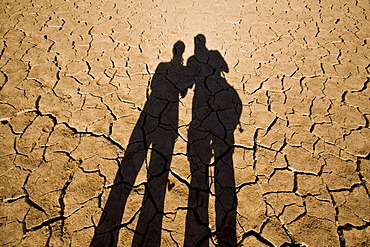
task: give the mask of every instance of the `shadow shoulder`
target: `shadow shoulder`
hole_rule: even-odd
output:
[[[172,62],[162,62],[160,63],[159,63],[156,69],[155,73],[166,73],[166,72],[168,69],[169,68],[173,66],[171,63]]]

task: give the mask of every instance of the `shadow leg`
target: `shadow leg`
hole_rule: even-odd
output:
[[[216,223],[217,235],[219,243],[218,247],[219,246],[236,246],[237,242],[236,235],[236,221],[237,199],[235,187],[235,181],[232,156],[233,154],[233,149],[228,149],[228,146],[221,140],[219,140],[214,142],[215,155],[216,159],[221,155],[223,156],[215,166],[215,183],[216,203],[215,207],[216,211]]]
[[[156,142],[153,145],[151,153],[151,157],[148,169],[147,182],[145,190],[145,194],[134,237],[132,244],[132,246],[154,246],[159,247],[161,243],[161,235],[163,215],[164,207],[164,203],[167,185],[169,169],[171,161],[175,140],[173,133],[167,131],[165,132],[159,131]]]
[[[104,210],[94,234],[90,247],[117,246],[119,231],[125,206],[133,185],[147,153],[147,149],[143,141],[141,128],[137,125],[134,130],[132,135],[124,157],[118,171],[107,201],[105,205]]]
[[[209,239],[211,231],[209,227],[208,211],[209,197],[209,189],[208,166],[212,155],[212,151],[210,145],[210,139],[205,136],[202,140],[202,133],[198,134],[194,133],[188,135],[190,144],[188,148],[188,152],[191,170],[191,188],[189,192],[188,205],[188,209],[186,219],[186,225],[184,247],[201,246],[209,246]],[[196,137],[195,142],[191,142],[191,136]]]

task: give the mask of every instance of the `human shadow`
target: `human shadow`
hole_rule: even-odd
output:
[[[194,55],[189,58],[187,63],[195,82],[195,86],[192,107],[192,119],[188,133],[188,149],[187,153],[190,163],[191,175],[190,190],[188,200],[188,209],[186,217],[186,228],[184,246],[188,247],[197,246],[209,246],[209,239],[215,234],[217,238],[218,246],[237,246],[236,229],[236,218],[237,200],[232,156],[234,151],[234,131],[237,127],[242,110],[242,103],[235,89],[228,83],[221,73],[229,71],[227,63],[218,51],[206,49],[206,40],[204,35],[200,34],[194,38],[195,50]],[[209,226],[208,210],[209,206],[209,197],[211,193],[210,182],[214,183],[215,193],[216,231],[212,232]],[[210,181],[210,167],[214,167],[214,179]]]
[[[188,88],[193,84],[192,79],[187,73],[187,69],[183,64],[184,42],[178,41],[173,48],[173,57],[171,61],[159,64],[151,81],[151,92],[134,128],[122,161],[118,170],[102,215],[96,229],[90,246],[117,246],[119,231],[122,227],[121,223],[127,199],[132,189],[137,176],[150,150],[150,160],[147,169],[147,181],[145,185],[145,192],[133,240],[132,246],[160,246],[165,193],[169,170],[175,142],[178,135],[178,116],[179,98],[185,96]]]

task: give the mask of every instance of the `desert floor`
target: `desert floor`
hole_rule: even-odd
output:
[[[106,204],[119,167],[125,156],[130,137],[151,91],[151,82],[159,64],[171,61],[173,45],[180,40],[185,43],[184,64],[194,53],[194,36],[204,34],[208,50],[218,51],[230,68],[222,75],[236,91],[242,102],[241,124],[234,130],[235,140],[231,147],[237,203],[236,216],[236,235],[239,246],[370,246],[369,182],[370,178],[370,93],[369,89],[370,51],[370,3],[365,0],[336,1],[305,0],[234,0],[187,1],[177,0],[129,1],[107,0],[85,1],[3,0],[0,10],[0,246],[89,246]],[[177,135],[169,168],[163,210],[157,210],[164,220],[155,227],[161,228],[161,246],[184,246],[191,174],[188,151],[188,134],[192,118],[192,102],[195,92],[193,86],[179,102]],[[151,145],[126,203],[121,223],[115,230],[119,230],[118,246],[131,246],[147,186],[148,163],[153,149]],[[215,205],[219,194],[215,190],[215,166],[210,165],[207,171],[209,179],[209,234],[205,237],[211,246],[221,245],[217,236]]]

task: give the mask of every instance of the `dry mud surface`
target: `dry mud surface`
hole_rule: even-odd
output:
[[[227,63],[230,71],[223,76],[236,91],[242,102],[240,124],[234,132],[235,142],[230,147],[235,174],[233,190],[237,197],[236,220],[236,239],[240,246],[370,246],[369,222],[370,136],[369,70],[370,4],[366,0],[298,1],[228,1],[224,0],[202,1],[163,0],[143,1],[36,1],[4,1],[0,5],[0,160],[0,246],[89,246],[100,221],[120,164],[124,158],[131,135],[151,91],[150,85],[158,64],[171,61],[173,44],[180,39],[185,43],[184,64],[194,53],[194,38],[198,33],[205,36],[208,49],[218,51]],[[192,179],[188,151],[188,135],[192,119],[192,102],[195,92],[193,86],[178,104],[178,132],[173,144],[172,159],[167,175],[163,210],[159,208],[156,213],[162,217],[162,223],[148,222],[160,230],[160,246],[184,246],[189,194]],[[146,188],[149,158],[156,149],[149,147],[148,158],[141,167],[126,203],[121,223],[113,231],[119,231],[117,246],[131,246],[135,235],[146,236],[136,229],[144,197],[155,201]],[[216,165],[208,168],[209,231],[203,240],[211,246],[228,245],[220,241],[216,223],[215,203],[218,199]]]

